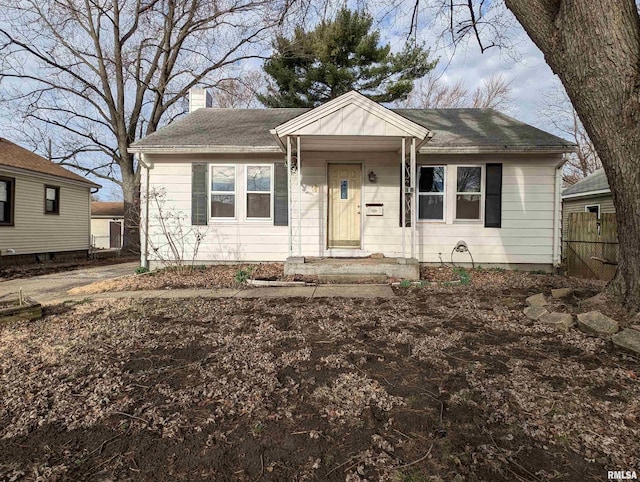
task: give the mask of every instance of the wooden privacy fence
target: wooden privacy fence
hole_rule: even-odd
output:
[[[615,214],[602,214],[601,219],[597,219],[596,213],[570,213],[568,217],[568,228],[566,232],[566,238],[563,242],[564,256],[568,274],[573,277],[592,278],[608,281],[614,277],[616,271],[618,258],[617,224]]]

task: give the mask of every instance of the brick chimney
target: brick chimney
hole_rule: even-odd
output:
[[[191,88],[189,91],[189,113],[201,108],[211,108],[213,103],[212,97],[208,90],[200,88]]]

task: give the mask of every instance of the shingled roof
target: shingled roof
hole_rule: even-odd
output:
[[[97,187],[101,186],[48,160],[4,138],[0,138],[0,166],[6,166],[67,179]]]
[[[91,216],[102,217],[124,217],[124,202],[109,202],[93,201],[91,204]]]
[[[260,148],[274,151],[280,149],[270,130],[308,111],[300,108],[252,109],[232,109],[202,108],[132,144],[131,152],[140,152],[154,149],[193,150],[208,148],[214,151],[216,147],[234,148],[241,152],[243,148]],[[568,151],[576,146],[570,142],[512,118],[492,109],[390,109],[402,116],[430,130],[435,135],[422,149],[452,149],[469,148],[503,150],[510,149],[553,149]]]
[[[569,196],[573,197],[581,195],[587,195],[598,192],[603,193],[610,192],[608,181],[604,169],[598,169],[588,176],[563,190],[562,194],[563,198]]]

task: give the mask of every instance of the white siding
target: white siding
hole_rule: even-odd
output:
[[[520,156],[516,157],[471,155],[465,156],[419,155],[417,164],[483,164],[489,162],[503,162],[502,228],[485,228],[483,223],[455,223],[450,208],[447,223],[419,222],[417,226],[418,255],[421,262],[450,261],[451,251],[460,239],[468,244],[476,264],[504,263],[551,264],[553,255],[554,189],[556,166],[562,159],[558,156]],[[402,252],[402,230],[399,225],[400,207],[400,155],[396,153],[306,152],[302,149],[302,234],[303,256],[322,256],[342,254],[326,250],[326,171],[328,162],[363,162],[362,249],[360,255],[381,252],[388,256],[400,256]],[[244,165],[248,163],[281,161],[282,157],[253,159],[238,157],[146,157],[152,163],[150,187],[165,189],[171,206],[185,214],[186,224],[190,224],[191,194],[191,162],[238,162],[237,222],[210,222],[198,256],[200,261],[282,261],[288,256],[288,227],[275,226],[270,222],[244,221]],[[295,175],[291,185],[293,208],[294,254],[296,254],[298,205]],[[364,216],[365,203],[383,203],[384,216]],[[152,226],[154,245],[162,244],[162,235]],[[370,183],[367,178],[368,171],[375,171],[377,183]],[[469,261],[468,255],[457,254],[455,260],[461,262]],[[410,240],[407,235],[407,256],[410,248]],[[155,259],[152,251],[149,259]]]
[[[16,254],[45,253],[88,249],[90,236],[90,190],[88,186],[80,186],[62,181],[44,180],[35,176],[0,171],[0,175],[15,178],[15,195],[14,226],[0,226],[0,253],[5,254],[8,249],[14,249]],[[44,185],[60,186],[60,214],[44,214]]]
[[[121,229],[120,235],[122,240],[124,228],[124,223],[123,218],[114,218],[91,218],[91,240],[93,248],[106,249],[110,248],[110,225],[111,221],[119,222]]]

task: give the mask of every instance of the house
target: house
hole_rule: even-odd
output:
[[[443,263],[551,270],[560,260],[561,172],[565,154],[576,148],[569,142],[490,109],[389,109],[353,91],[313,109],[231,109],[201,108],[131,145],[142,166],[142,263],[154,268],[171,256],[158,207],[181,214],[186,227],[192,230],[183,245],[184,256],[199,263],[241,261],[286,261],[290,272],[304,272],[304,265],[319,257],[364,257],[378,252],[401,263]],[[190,94],[192,105],[208,105],[204,92]],[[148,201],[161,192],[163,203]],[[201,242],[194,256],[196,231]]]
[[[46,159],[5,139],[0,138],[0,264],[39,261],[47,259],[86,256],[90,245],[90,192],[100,186]]]
[[[562,194],[563,218],[563,236],[566,240],[568,221],[569,213],[586,212],[593,212],[599,220],[602,214],[615,213],[612,196],[604,169],[600,168],[588,176],[563,190]]]
[[[122,246],[122,242],[124,231],[124,202],[105,202],[95,201],[91,203],[91,247],[98,249],[120,249]]]

